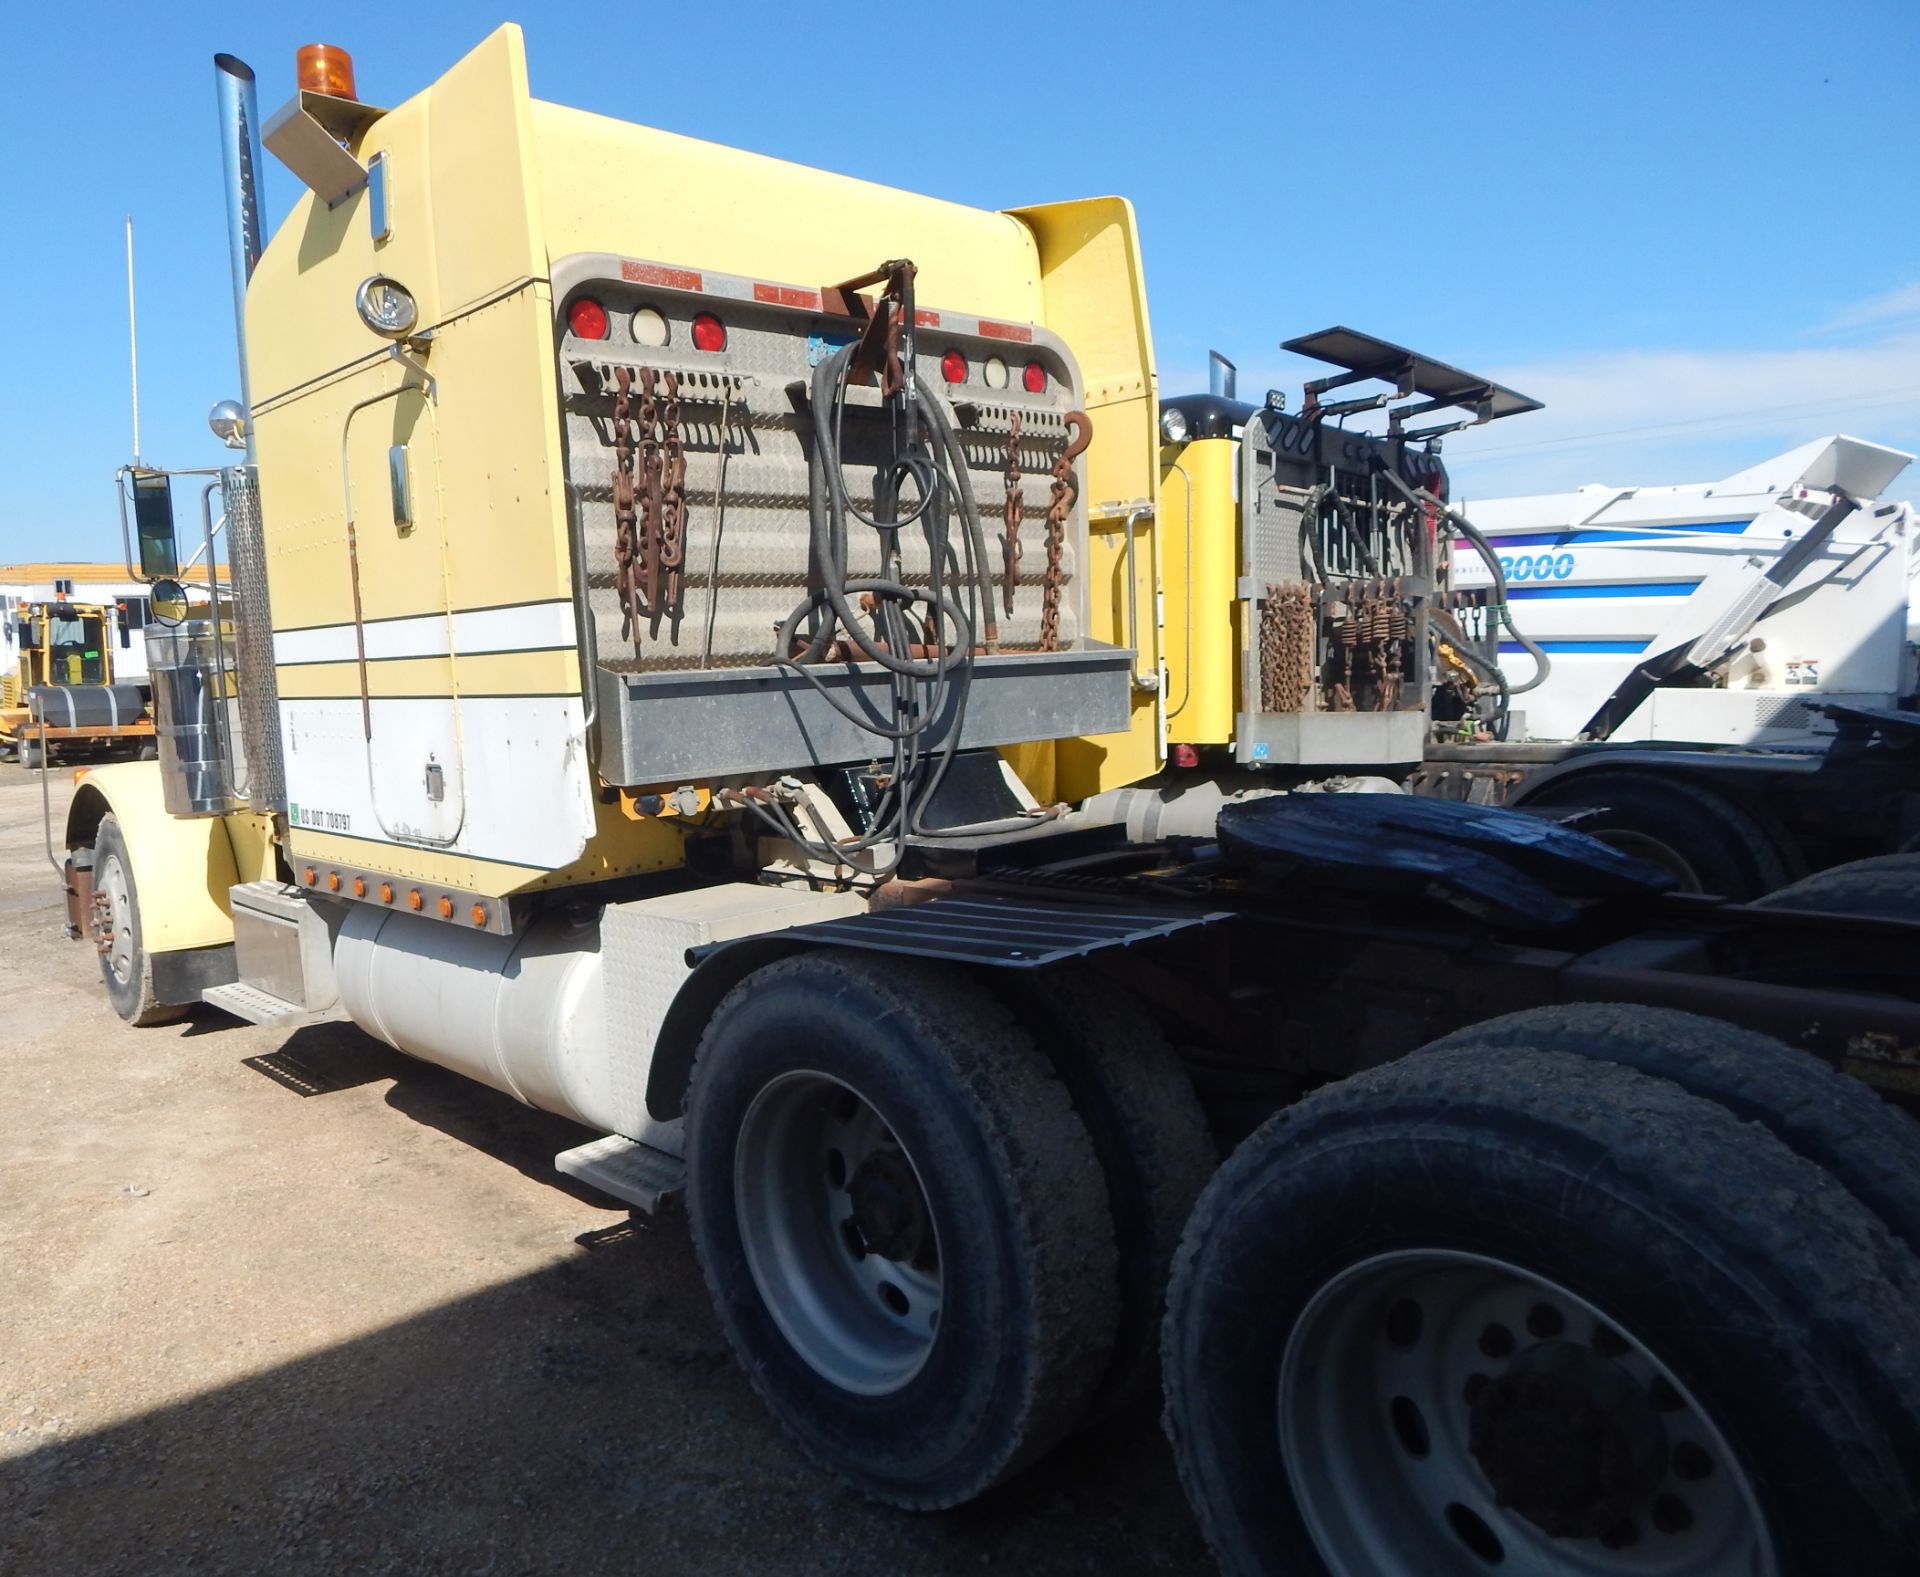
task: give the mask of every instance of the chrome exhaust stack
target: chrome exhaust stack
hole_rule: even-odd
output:
[[[258,191],[262,159],[255,76],[251,68],[234,56],[222,53],[214,56],[224,175],[241,403],[246,413],[245,460],[250,466],[255,460],[247,366],[245,312],[246,290],[263,248]]]

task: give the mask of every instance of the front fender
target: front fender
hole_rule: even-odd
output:
[[[128,762],[87,769],[78,775],[76,791],[67,813],[66,842],[68,848],[92,846],[101,818],[114,814],[124,837],[138,899],[143,946],[150,954],[231,943],[234,938],[227,891],[242,878],[236,860],[234,834],[227,822],[248,821],[240,841],[251,851],[267,818],[254,816],[177,818],[165,810],[158,762]]]

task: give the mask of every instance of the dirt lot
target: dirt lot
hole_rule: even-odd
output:
[[[184,1024],[135,1032],[106,1008],[91,951],[61,938],[60,890],[41,850],[39,785],[29,773],[0,767],[0,1054],[0,1573],[235,1572],[537,1573],[1203,1572],[1209,1569],[1152,1420],[1100,1432],[983,1504],[941,1517],[912,1517],[872,1505],[819,1474],[787,1442],[750,1393],[713,1325],[681,1217],[640,1220],[551,1172],[551,1154],[584,1138],[580,1130],[384,1049],[345,1024],[269,1032],[205,1009]],[[68,784],[54,778],[56,823]]]

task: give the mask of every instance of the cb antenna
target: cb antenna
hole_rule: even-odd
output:
[[[129,343],[131,394],[133,463],[137,467],[141,466],[139,423],[137,341],[135,314],[133,222],[130,213],[125,216]]]

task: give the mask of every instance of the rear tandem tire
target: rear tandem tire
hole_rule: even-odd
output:
[[[1744,901],[1784,885],[1794,874],[1785,840],[1723,794],[1699,785],[1631,770],[1592,771],[1551,784],[1524,801],[1524,807],[1593,807],[1594,815],[1577,823],[1579,829],[1675,875],[1685,888]]]
[[[105,896],[112,916],[113,935],[109,950],[100,954],[100,968],[107,997],[119,1016],[134,1027],[148,1027],[176,1020],[188,1013],[188,1006],[162,1003],[154,992],[152,959],[144,947],[137,889],[124,838],[115,816],[109,813],[100,820],[94,842],[94,892]]]
[[[1830,913],[1883,919],[1920,920],[1920,853],[1904,852],[1862,859],[1819,871],[1758,900],[1756,906],[1796,911]]]
[[[1663,1081],[1586,1056],[1460,1046],[1361,1074],[1279,1113],[1221,1169],[1198,1205],[1175,1270],[1166,1329],[1167,1423],[1188,1495],[1225,1571],[1417,1577],[1502,1567],[1539,1574],[1645,1571],[1809,1577],[1911,1572],[1920,1549],[1920,1264],[1829,1176],[1760,1129]]]
[[[1441,1039],[1417,1056],[1458,1048],[1526,1048],[1576,1054],[1666,1079],[1693,1095],[1715,1102],[1742,1120],[1761,1124],[1792,1151],[1826,1170],[1914,1252],[1920,1256],[1920,1123],[1880,1098],[1864,1084],[1769,1036],[1679,1010],[1620,1003],[1580,1003],[1521,1011],[1469,1027]]]
[[[1066,1091],[1030,1038],[992,995],[952,971],[900,958],[808,953],[753,971],[717,1007],[696,1055],[687,1101],[687,1201],[694,1246],[722,1326],[749,1379],[780,1423],[820,1463],[872,1497],[909,1509],[943,1509],[974,1498],[1033,1461],[1077,1426],[1109,1362],[1119,1313],[1114,1229],[1098,1160]]]
[[[1219,1163],[1219,1152],[1194,1087],[1173,1046],[1138,997],[1099,973],[1069,966],[1046,972],[1012,998],[1018,1016],[1045,1029],[1043,1044],[1087,1128],[1105,1176],[1119,1255],[1120,1325],[1111,1365],[1089,1410],[1086,1425],[1099,1425],[1159,1397],[1159,1334],[1172,1262],[1193,1206]]]

